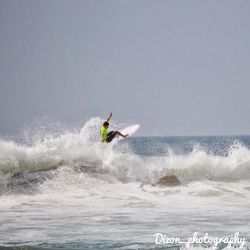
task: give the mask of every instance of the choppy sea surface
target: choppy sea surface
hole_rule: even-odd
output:
[[[80,129],[62,132],[58,134],[28,135],[19,140],[0,139],[0,248],[31,249],[188,249],[185,244],[174,243],[156,244],[154,234],[159,233],[168,237],[175,237],[185,241],[195,233],[201,237],[207,233],[210,237],[234,237],[236,232],[247,241],[243,249],[250,249],[250,136],[182,137],[132,137],[120,141],[116,140],[109,144],[100,143],[99,128],[102,121],[98,118],[93,118]],[[190,244],[189,249],[213,249],[213,243]],[[216,249],[230,249],[226,243],[219,243]],[[241,247],[235,243],[233,249]]]

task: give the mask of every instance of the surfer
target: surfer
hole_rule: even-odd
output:
[[[121,137],[125,138],[129,135],[128,134],[124,135],[120,132],[118,131],[113,131],[107,132],[109,126],[109,122],[112,116],[112,112],[110,112],[110,114],[108,118],[103,124],[100,130],[101,137],[101,141],[104,142],[108,143],[112,141],[115,137],[116,135],[123,136]]]

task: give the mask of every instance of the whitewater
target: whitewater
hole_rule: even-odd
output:
[[[156,246],[154,235],[158,233],[171,237],[179,237],[184,241],[196,232],[200,235],[208,234],[215,237],[231,237],[237,233],[247,241],[245,249],[250,248],[250,136],[176,137],[134,137],[106,144],[100,142],[99,130],[102,120],[97,117],[89,120],[82,128],[60,130],[55,133],[44,131],[40,134],[37,130],[32,135],[27,133],[20,139],[0,139],[0,247],[33,247],[33,249],[155,249],[186,249],[185,244],[169,244]],[[187,249],[212,249],[212,244],[193,244]],[[218,249],[230,249],[226,244],[219,244]],[[111,129],[121,129],[120,125],[111,124]]]

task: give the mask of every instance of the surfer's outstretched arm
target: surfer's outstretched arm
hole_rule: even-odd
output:
[[[112,116],[112,112],[110,112],[110,114],[106,121],[109,122]]]

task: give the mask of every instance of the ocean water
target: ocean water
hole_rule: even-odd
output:
[[[0,248],[33,249],[213,249],[213,244],[207,243],[187,245],[175,242],[156,245],[154,234],[159,233],[168,237],[175,237],[185,241],[196,232],[201,237],[207,233],[210,237],[232,237],[238,232],[240,237],[245,238],[246,242],[243,249],[250,249],[250,136],[207,137],[133,137],[108,144],[101,144],[99,138],[100,118],[92,118],[81,129],[65,130],[55,133],[44,132],[26,133],[22,139],[0,139]],[[220,243],[216,249],[230,249],[227,244]],[[233,249],[241,247],[235,244]]]

